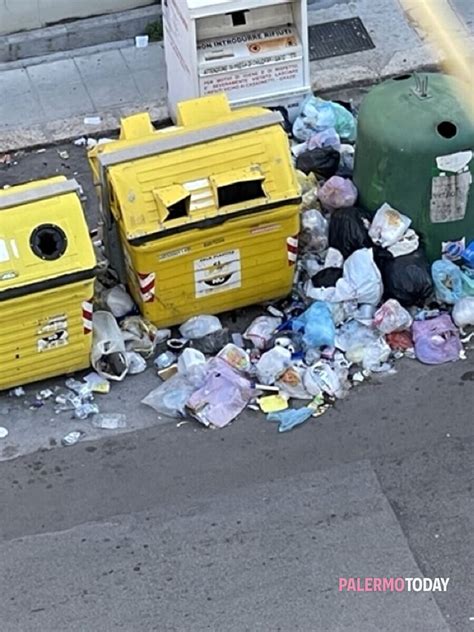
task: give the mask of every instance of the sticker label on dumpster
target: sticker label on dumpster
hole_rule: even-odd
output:
[[[470,164],[473,157],[473,152],[469,150],[436,157],[436,166],[433,173],[430,207],[430,218],[433,223],[441,223],[461,220],[465,217],[472,179],[472,175],[470,171]]]
[[[63,314],[50,317],[40,322],[37,332],[37,351],[42,352],[58,348],[68,344],[68,323],[66,315]]]
[[[227,251],[200,259],[194,261],[195,297],[200,298],[225,291],[236,289],[241,287],[241,265],[240,250],[236,249]]]

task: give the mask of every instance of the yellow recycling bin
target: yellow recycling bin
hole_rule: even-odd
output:
[[[108,258],[127,283],[143,315],[158,326],[169,326],[201,313],[217,313],[258,302],[286,296],[291,291],[298,244],[300,192],[290,155],[288,139],[281,125],[281,115],[257,106],[232,111],[224,94],[182,102],[178,108],[178,125],[160,130],[153,129],[148,114],[135,115],[122,120],[120,140],[98,146],[90,151],[89,158],[99,191],[105,227],[104,236]]]
[[[92,302],[96,260],[78,193],[79,186],[75,180],[67,180],[63,176],[15,186],[0,192],[0,390],[88,367],[92,334]]]

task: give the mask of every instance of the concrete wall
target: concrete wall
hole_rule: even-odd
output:
[[[67,19],[80,18],[126,10],[153,4],[155,0],[1,0],[0,5],[0,35],[43,27]]]

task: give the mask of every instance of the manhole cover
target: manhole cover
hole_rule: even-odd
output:
[[[326,23],[313,25],[309,27],[309,55],[310,61],[319,60],[339,56],[371,49],[376,48],[360,18],[353,18],[334,21]]]

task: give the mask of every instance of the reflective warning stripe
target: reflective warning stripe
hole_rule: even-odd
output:
[[[138,273],[138,278],[140,290],[141,297],[143,302],[151,302],[154,300],[155,292],[155,273],[148,273],[144,274]]]
[[[93,305],[92,298],[88,301],[83,301],[82,306],[83,330],[84,334],[88,334],[92,332],[92,325]]]
[[[287,244],[288,262],[290,266],[295,264],[297,259],[298,249],[298,236],[287,237]]]

